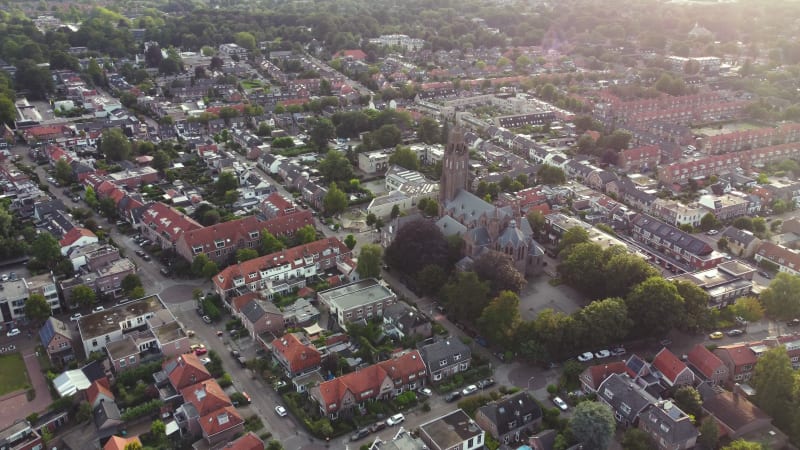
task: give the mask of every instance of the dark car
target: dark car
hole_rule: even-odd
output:
[[[450,393],[445,396],[445,401],[449,402],[453,402],[457,400],[461,397],[461,393],[459,391],[455,391]]]
[[[800,326],[800,318],[796,318],[792,320],[786,323],[787,327],[795,327]]]
[[[386,424],[385,421],[381,421],[374,423],[370,428],[370,432],[374,433],[375,432],[380,431],[386,428]]]
[[[484,389],[494,385],[496,381],[492,378],[487,378],[476,383],[477,387],[480,389]]]
[[[350,438],[351,441],[356,441],[364,438],[370,434],[370,429],[366,428],[362,428],[353,433]]]

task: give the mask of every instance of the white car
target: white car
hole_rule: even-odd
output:
[[[387,427],[388,426],[392,426],[397,425],[403,422],[404,422],[405,418],[403,414],[399,413],[392,416],[386,420]]]
[[[99,312],[104,311],[104,307],[102,306],[98,306],[94,308],[93,311],[95,313]]]
[[[568,409],[568,405],[559,397],[554,397],[552,401],[557,407],[563,411],[565,411]]]
[[[80,313],[74,313],[74,314],[70,316],[70,320],[73,321],[78,321],[82,316],[82,314]]]
[[[607,349],[603,349],[598,351],[594,353],[594,357],[597,359],[603,359],[607,358],[611,356],[611,352]]]
[[[0,281],[5,282],[9,280],[9,275],[7,274],[2,274],[0,277]]]
[[[275,407],[275,411],[278,416],[283,417],[287,416],[288,413],[284,407],[280,405],[278,405]]]
[[[577,357],[578,362],[586,362],[591,361],[594,357],[594,355],[590,352],[585,352]]]
[[[204,365],[205,365],[209,364],[211,362],[210,358],[206,357],[203,357],[198,360]]]
[[[464,396],[470,395],[476,392],[478,389],[476,385],[469,385],[463,389],[461,393]]]
[[[17,336],[21,334],[21,331],[15,327],[7,332],[7,336],[10,337],[12,337]]]
[[[433,395],[433,393],[431,389],[429,388],[422,388],[418,390],[419,393],[427,397],[429,397]]]

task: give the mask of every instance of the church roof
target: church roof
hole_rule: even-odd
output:
[[[513,219],[500,235],[497,240],[499,247],[504,248],[510,244],[512,247],[517,248],[527,245],[526,238],[521,229],[517,227],[516,222]]]

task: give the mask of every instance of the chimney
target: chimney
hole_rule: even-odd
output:
[[[732,390],[734,403],[738,405],[740,398],[740,392],[741,388],[739,383],[735,383],[735,384]]]

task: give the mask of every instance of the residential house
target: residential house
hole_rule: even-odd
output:
[[[141,442],[138,436],[128,437],[121,437],[115,435],[110,438],[106,443],[103,448],[103,450],[123,450],[127,449],[129,445],[133,445],[138,444],[137,448],[141,448]]]
[[[162,370],[153,374],[153,376],[157,386],[169,385],[173,390],[173,394],[181,392],[184,389],[195,384],[212,378],[205,366],[193,352],[189,352],[172,359],[165,360],[162,365]],[[163,395],[161,400],[167,400]]]
[[[410,336],[415,336],[423,338],[429,338],[432,334],[432,328],[431,321],[424,317],[414,308],[404,302],[398,302],[385,309],[383,317],[384,327],[387,333],[401,339]]]
[[[741,230],[732,226],[728,226],[721,234],[721,237],[725,237],[727,241],[729,252],[742,258],[749,258],[754,256],[762,241],[750,231],[746,230]]]
[[[318,293],[318,300],[329,309],[331,316],[336,318],[339,327],[344,329],[347,323],[364,319],[368,320],[373,317],[382,317],[384,309],[396,302],[397,296],[384,283],[372,278],[361,280],[341,286],[336,287]]]
[[[0,292],[0,313],[3,323],[11,322],[25,317],[24,305],[29,295],[26,282],[23,278],[16,280],[10,280],[2,284],[3,289]]]
[[[366,401],[384,400],[393,398],[407,391],[413,391],[423,386],[426,370],[419,351],[413,350],[389,359],[322,383],[309,389],[310,396],[319,404],[321,415],[335,419],[342,415],[349,415],[355,407],[364,410]]]
[[[425,345],[419,349],[428,372],[427,375],[431,382],[436,383],[440,382],[459,373],[469,369],[471,361],[471,351],[469,347],[458,339],[444,339]]]
[[[157,294],[136,301],[127,303],[82,317],[78,321],[78,329],[84,350],[84,354],[88,355],[95,351],[102,351],[108,343],[125,339],[126,334],[143,330],[148,326],[146,320],[153,316],[155,312],[165,308]]]
[[[458,409],[445,415],[427,422],[419,426],[419,436],[428,448],[432,450],[477,450],[483,448],[485,443],[485,431],[478,426],[462,409]]]
[[[287,292],[292,289],[305,287],[306,279],[325,272],[335,267],[340,260],[351,255],[351,250],[335,237],[330,237],[306,244],[287,249],[227,267],[212,278],[216,293],[229,302],[232,298],[247,292],[264,292],[269,300],[277,293]]]
[[[708,194],[700,196],[698,203],[715,216],[719,221],[727,221],[748,215],[749,199],[729,194],[718,195]]]
[[[14,423],[8,427],[0,431],[0,448],[12,450],[40,450],[46,447],[41,435],[35,430],[27,420],[21,420]]]
[[[649,435],[659,450],[684,450],[694,448],[699,434],[693,423],[693,419],[670,401],[660,401],[654,404],[650,404],[640,415],[638,427]]]
[[[742,343],[735,344],[718,347],[712,351],[726,366],[729,374],[728,383],[747,383],[752,377],[759,352],[766,350],[766,346],[758,346],[755,350],[749,345]]]
[[[693,348],[687,355],[688,366],[695,372],[696,378],[713,385],[718,385],[727,383],[730,378],[728,368],[719,357],[709,350],[702,344],[696,344]]]
[[[694,376],[691,370],[675,355],[665,347],[656,354],[650,366],[656,369],[660,375],[661,381],[670,387],[675,387],[694,384]]]
[[[775,337],[774,336],[768,337],[763,340],[763,344],[770,348],[779,347],[783,347],[786,351],[793,369],[796,370],[800,369],[800,335],[796,334],[793,334]]]
[[[181,389],[181,396],[185,403],[176,410],[175,418],[183,434],[186,429],[190,435],[197,435],[201,434],[209,446],[214,446],[228,441],[244,430],[244,420],[233,406],[229,397],[214,379],[208,379]]]
[[[113,402],[100,402],[93,410],[93,421],[101,439],[113,435],[117,433],[124,422],[121,418],[121,414],[117,404]]]
[[[61,239],[59,242],[61,249],[61,255],[66,256],[71,249],[76,247],[80,247],[98,242],[98,238],[93,232],[88,229],[80,227],[74,227],[67,232]]]
[[[796,253],[788,248],[765,241],[759,245],[754,256],[756,262],[761,263],[762,260],[766,260],[778,266],[778,271],[794,275],[800,275],[800,254]]]
[[[279,338],[273,340],[270,344],[273,360],[281,366],[289,378],[293,378],[308,373],[316,371],[320,368],[321,362],[321,352],[310,342],[306,336],[298,333],[288,333]]]
[[[92,408],[96,407],[101,403],[106,401],[111,402],[115,401],[115,397],[110,387],[110,382],[106,376],[92,382],[86,392],[86,397],[87,401]]]
[[[736,440],[748,434],[766,430],[772,427],[772,418],[748,400],[747,396],[742,393],[739,386],[734,386],[733,392],[725,390],[718,386],[709,386],[704,384],[698,388],[703,401],[702,406],[703,412],[715,420],[718,426],[719,437],[732,440]]]
[[[143,236],[150,240],[165,250],[172,249],[177,245],[178,240],[184,232],[203,228],[203,226],[188,216],[167,205],[160,202],[156,202],[147,207],[143,212],[141,219],[140,230]]]
[[[252,431],[247,433],[235,440],[227,443],[218,449],[220,450],[266,450],[263,441]]]
[[[636,240],[651,247],[672,258],[690,267],[697,269],[705,269],[714,267],[724,260],[724,255],[716,251],[707,243],[675,227],[659,221],[650,216],[643,214],[637,214],[632,221],[632,237]]]
[[[709,211],[695,203],[686,205],[675,200],[663,199],[657,199],[653,204],[653,215],[663,220],[668,224],[678,227],[685,225],[689,225],[693,227],[699,227],[703,216]]]
[[[253,215],[242,218],[213,225],[184,231],[178,238],[175,247],[176,252],[186,261],[190,263],[200,254],[205,254],[210,260],[222,265],[234,260],[237,250],[245,248],[257,250],[261,242],[261,232],[266,225]]]
[[[266,332],[274,336],[279,336],[283,334],[285,326],[284,315],[273,302],[265,301],[260,298],[258,293],[251,292],[235,298],[231,302],[233,314],[239,318],[250,335],[253,338]]]
[[[618,423],[626,427],[634,426],[638,423],[640,414],[651,404],[656,400],[636,383],[627,374],[619,374],[613,373],[598,387],[597,394],[598,401],[607,405],[611,408]]]
[[[44,297],[51,310],[51,314],[58,314],[62,312],[62,309],[54,274],[45,272],[39,275],[31,276],[23,279],[28,295],[34,294],[38,294]]]
[[[479,408],[475,415],[475,422],[484,430],[489,433],[502,444],[509,444],[513,442],[520,442],[524,437],[540,427],[542,420],[542,411],[536,400],[527,391],[522,391],[491,402]]]
[[[639,172],[653,169],[657,167],[661,159],[661,150],[659,146],[655,145],[646,145],[629,149],[624,149],[619,152],[617,156],[617,167],[626,172]]]
[[[129,258],[121,258],[110,262],[101,266],[95,264],[87,265],[89,270],[75,278],[63,280],[60,285],[65,302],[70,303],[71,299],[72,290],[79,285],[84,285],[90,287],[99,294],[111,296],[116,298],[123,295],[122,282],[126,276],[136,273],[136,266]]]
[[[612,374],[625,374],[627,371],[627,365],[622,361],[615,361],[608,363],[595,365],[588,367],[578,376],[581,383],[582,390],[588,394],[596,393],[600,385]]]
[[[39,332],[40,340],[51,362],[58,365],[62,365],[74,359],[75,355],[73,345],[71,329],[63,322],[53,317],[49,317],[45,322]]]

